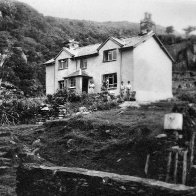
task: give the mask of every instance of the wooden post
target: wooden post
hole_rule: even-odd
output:
[[[171,161],[172,157],[170,156],[172,156],[172,152],[169,152],[168,157],[167,170],[166,178],[166,182],[170,181],[169,180],[170,170],[171,165]]]
[[[146,162],[144,172],[145,170],[146,177],[148,173],[149,164],[150,154],[147,154]]]
[[[191,142],[191,148],[190,151],[191,149],[190,163],[190,169],[192,167],[194,158],[194,149],[195,141],[195,137],[196,133],[194,132],[192,135],[191,140],[190,144]]]
[[[187,150],[183,152],[183,165],[182,178],[182,184],[185,184],[186,183],[187,169],[187,156],[188,150]]]
[[[174,172],[174,183],[177,183],[177,177],[178,163],[178,150],[175,155],[175,159]]]

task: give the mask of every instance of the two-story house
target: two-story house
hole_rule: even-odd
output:
[[[166,99],[172,97],[172,63],[173,59],[157,36],[153,32],[145,33],[145,34],[123,39],[119,39],[112,37],[108,38],[104,43],[100,44],[91,45],[83,47],[79,47],[78,42],[72,40],[68,43],[68,47],[64,47],[55,58],[50,60],[45,63],[46,67],[46,94],[54,94],[57,90],[65,87],[73,89],[80,93],[84,91],[88,93],[89,80],[93,80],[95,87],[95,93],[100,93],[103,80],[109,79],[109,90],[113,92],[116,95],[120,94],[120,85],[122,80],[126,85],[128,81],[130,81],[134,91],[136,91],[136,99],[139,101],[152,101]]]

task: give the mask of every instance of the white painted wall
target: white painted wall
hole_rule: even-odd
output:
[[[95,86],[95,93],[97,93],[101,91],[102,82],[103,76],[103,74],[117,73],[117,83],[118,81],[117,88],[110,91],[114,92],[117,95],[120,91],[120,53],[118,49],[119,47],[119,45],[118,45],[113,42],[109,40],[100,50],[98,56],[90,57],[87,60],[87,69],[85,70],[89,75],[93,77],[93,79]],[[105,50],[114,49],[117,48],[117,60],[115,61],[107,62],[103,62],[103,51]],[[77,69],[81,68],[80,67],[80,60],[77,60],[77,65],[78,63]]]
[[[133,77],[134,79],[133,74],[134,74],[133,71],[133,50],[131,49],[127,50],[122,52],[122,66],[121,70],[122,76],[121,81],[123,81],[125,86],[126,86],[128,81],[132,82],[131,83],[132,86],[133,84]]]
[[[135,48],[133,53],[134,61],[134,72],[133,87],[136,92],[136,99],[140,101],[153,101],[166,99],[172,97],[172,62],[160,47],[153,37],[141,44]]]
[[[55,77],[54,68],[55,68],[54,64],[50,64],[52,65],[47,65],[46,68],[46,94],[54,94],[55,91],[54,86],[54,77],[55,79],[54,75]]]
[[[58,57],[56,58],[55,63],[55,76],[56,74],[55,81],[55,92],[57,91],[58,87],[58,81],[63,80],[64,80],[64,76],[65,77],[72,73],[76,71],[76,63],[75,61],[70,59],[71,57],[67,52],[63,51],[62,51]],[[58,64],[60,59],[65,59],[67,58],[68,60],[68,69],[59,70],[58,67],[59,65]]]

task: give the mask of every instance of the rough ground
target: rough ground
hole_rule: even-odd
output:
[[[27,162],[32,162],[71,167],[79,167],[83,168],[136,176],[145,177],[144,170],[148,143],[157,135],[163,132],[163,119],[165,114],[171,112],[175,103],[171,101],[165,101],[148,105],[144,105],[139,108],[129,107],[125,109],[118,108],[107,111],[100,111],[82,116],[78,116],[69,120],[64,120],[52,122],[48,122],[43,125],[23,125],[11,127],[0,127],[0,137],[2,154],[0,154],[0,166],[9,166],[3,169],[2,173],[0,169],[0,180],[1,184],[0,191],[0,195],[15,195],[14,189],[16,185],[15,166],[15,162],[11,162],[10,157],[15,157],[17,165],[21,163],[15,156],[17,153],[21,160]],[[178,102],[178,105],[184,105],[184,102]],[[6,151],[6,157],[4,153]]]
[[[163,118],[165,113],[171,112],[173,106],[173,102],[161,102],[156,104],[144,106],[140,108],[133,108],[133,107],[123,110],[119,108],[108,111],[97,112],[84,116],[79,116],[68,121],[66,120],[46,123],[45,126],[40,126],[22,127],[14,128],[14,135],[16,135],[19,141],[20,145],[26,146],[33,149],[38,148],[37,153],[43,158],[50,162],[60,166],[82,167],[83,168],[99,170],[103,171],[114,172],[121,174],[144,176],[144,167],[146,156],[146,148],[145,143],[152,137],[162,133],[163,129]],[[38,144],[32,145],[34,141],[38,140]]]

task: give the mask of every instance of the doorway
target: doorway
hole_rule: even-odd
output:
[[[82,79],[82,92],[84,92],[88,93],[88,78],[84,77]]]

